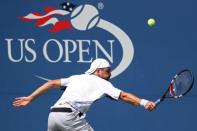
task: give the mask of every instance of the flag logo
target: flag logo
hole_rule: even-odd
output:
[[[62,9],[58,9],[51,7],[44,7],[45,14],[44,12],[44,14],[37,12],[33,12],[28,14],[28,15],[21,17],[21,20],[26,21],[36,21],[36,26],[38,27],[42,27],[53,24],[53,27],[48,30],[51,32],[59,32],[65,29],[71,29],[73,28],[69,20],[65,19],[65,18],[62,20],[58,17],[62,16],[64,17],[69,16],[74,9],[75,9],[76,5],[73,4],[68,2],[65,2],[61,4]]]

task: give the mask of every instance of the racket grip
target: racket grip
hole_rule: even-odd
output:
[[[161,102],[161,99],[160,98],[158,99],[154,102],[156,106]]]

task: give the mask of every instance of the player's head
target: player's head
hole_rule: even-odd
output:
[[[92,62],[90,68],[84,73],[89,74],[93,74],[98,76],[104,79],[109,80],[111,76],[111,70],[110,66],[111,67],[108,61],[104,59],[100,58],[99,58],[97,59],[96,59]]]

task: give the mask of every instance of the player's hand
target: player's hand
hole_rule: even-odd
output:
[[[156,106],[154,102],[150,101],[147,101],[149,102],[145,105],[145,109],[146,109],[150,111],[154,110]]]
[[[16,107],[22,107],[27,105],[31,102],[31,98],[29,97],[18,97],[17,99],[16,97],[13,103],[13,106]]]

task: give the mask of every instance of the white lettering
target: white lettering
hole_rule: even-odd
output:
[[[77,45],[75,41],[73,40],[63,40],[65,45],[65,60],[62,62],[71,62],[69,55],[70,56],[69,54],[74,53],[77,49]],[[70,51],[70,47],[73,46],[73,47]],[[72,45],[71,46],[71,44],[72,44]]]
[[[79,60],[77,62],[81,63],[80,62],[86,63],[90,63],[92,61],[92,57],[90,60],[84,60],[84,54],[86,53],[87,54],[86,57],[86,59],[88,55],[89,57],[89,52],[90,40],[77,40],[79,44]],[[87,44],[87,48],[85,50],[84,48],[85,44]]]
[[[44,43],[43,52],[44,56],[48,61],[52,63],[56,63],[56,62],[60,61],[61,57],[62,59],[63,53],[63,48],[61,44],[58,40],[52,39],[48,39],[50,40],[46,41],[45,45]],[[50,59],[47,51],[47,48],[50,43],[52,44],[56,44],[58,46],[59,50],[58,51],[54,51],[54,52],[58,52],[59,54],[58,58],[56,60],[52,60],[51,57]]]
[[[98,54],[98,50],[99,48],[108,59],[108,61],[109,59],[112,64],[113,62],[113,46],[112,46],[114,41],[116,40],[107,40],[110,45],[110,54],[107,52],[103,46],[103,45],[100,44],[98,40],[93,40],[93,41],[95,44],[95,48],[96,58],[100,57],[99,56]]]
[[[35,40],[33,39],[29,39],[25,41],[25,48],[28,52],[32,54],[32,59],[28,59],[26,55],[25,58],[25,60],[28,62],[34,62],[35,61],[37,56],[35,51],[31,48],[30,48],[28,43],[30,42],[34,44],[35,44]]]
[[[96,58],[103,57],[103,56],[107,58],[112,64],[113,62],[113,45],[115,41],[116,40],[108,40],[104,43],[97,40],[64,40],[60,41],[56,39],[48,39],[43,45],[42,49],[45,60],[51,63],[63,62],[66,63],[74,62],[81,63],[90,63]],[[13,62],[20,62],[24,61],[30,63],[35,62],[37,58],[37,54],[35,49],[36,40],[34,39],[18,39],[16,40],[8,38],[6,39],[5,39],[7,46],[7,51],[9,60]],[[42,43],[38,43],[41,44],[42,46]]]
[[[11,47],[13,39],[5,39],[7,42],[8,56],[9,60],[11,60],[13,62],[20,62],[22,60],[23,56],[23,43],[24,39],[19,39],[20,43],[20,58],[18,59],[14,59],[12,53],[12,45]]]
[[[13,44],[13,39],[5,39],[7,42],[8,57],[10,61],[15,62],[21,62],[23,60],[24,56],[24,53],[26,48],[27,52],[31,53],[33,57],[32,59],[28,59],[26,55],[25,57],[25,61],[28,62],[34,62],[36,59],[36,53],[33,49],[29,47],[29,42],[33,42],[31,43],[35,44],[35,40],[33,39],[26,39],[28,40],[22,39],[18,39],[19,43],[19,48],[17,48],[16,47],[18,47],[17,44]],[[21,50],[18,52],[20,52],[19,58],[14,58],[13,52],[15,52],[18,51],[17,49]],[[15,47],[14,49],[16,50],[13,51],[13,46],[14,47]],[[25,48],[24,50],[24,45],[25,47]],[[16,57],[16,52],[15,55]]]

